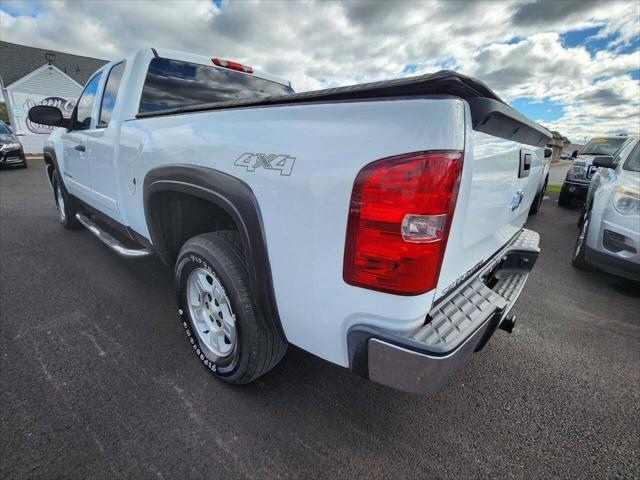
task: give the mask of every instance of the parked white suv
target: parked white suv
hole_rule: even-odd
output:
[[[545,146],[552,134],[510,107],[480,81],[449,71],[417,77],[293,95],[289,82],[234,62],[168,50],[144,48],[103,67],[89,80],[70,120],[53,107],[37,106],[28,113],[32,121],[61,127],[51,134],[43,150],[62,225],[71,228],[82,223],[117,253],[132,259],[153,253],[174,268],[180,321],[199,360],[218,377],[230,383],[247,383],[276,366],[290,343],[384,385],[414,392],[427,392],[442,385],[460,363],[484,345],[498,326],[510,331],[514,319],[508,315],[539,253],[537,233],[522,229],[542,179]]]
[[[579,221],[581,228],[574,251],[573,265],[579,268],[584,268],[591,265],[601,269],[640,282],[640,143],[638,137],[631,139],[615,157],[595,157],[593,163],[598,169],[592,178],[584,208]]]

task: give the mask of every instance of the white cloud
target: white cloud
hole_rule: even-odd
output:
[[[627,73],[640,67],[640,51],[619,53],[640,36],[639,4],[632,2],[434,2],[248,2],[224,2],[220,10],[212,1],[47,1],[27,9],[21,1],[19,7],[5,0],[1,7],[15,13],[0,12],[0,31],[2,40],[105,58],[114,58],[129,50],[145,46],[164,47],[233,59],[290,79],[298,91],[404,76],[405,65],[415,65],[415,75],[448,67],[478,77],[508,100],[527,96],[539,101],[549,99],[564,106],[564,117],[551,125],[570,137],[621,130],[640,131],[640,84]],[[610,50],[601,50],[594,56],[583,46],[568,48],[562,42],[560,33],[595,26],[602,27],[598,37],[611,39]]]

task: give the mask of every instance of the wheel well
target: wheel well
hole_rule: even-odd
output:
[[[238,227],[227,212],[212,202],[190,194],[176,191],[161,191],[153,194],[150,199],[149,206],[151,210],[153,221],[156,222],[157,230],[162,237],[164,249],[162,254],[172,261],[176,260],[181,247],[189,239],[200,234],[214,231],[227,230],[238,230]]]
[[[53,173],[55,169],[55,165],[50,155],[46,154],[44,154],[44,161],[46,165],[46,172],[48,176],[48,179],[51,185],[53,185]]]

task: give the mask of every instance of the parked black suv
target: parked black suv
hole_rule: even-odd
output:
[[[21,144],[8,126],[2,121],[0,121],[0,165],[14,165],[23,167],[27,166],[25,155]]]
[[[593,137],[578,153],[574,153],[574,158],[572,166],[568,170],[559,195],[558,202],[559,206],[571,208],[583,208],[591,179],[597,168],[593,163],[593,159],[599,156],[614,156],[630,138],[625,135],[621,135],[613,137]]]

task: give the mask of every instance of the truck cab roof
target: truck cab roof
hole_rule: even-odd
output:
[[[155,56],[176,60],[179,60],[207,66],[215,66],[212,61],[213,58],[218,58],[216,55],[208,56],[184,52],[170,49],[158,48],[151,48]],[[264,72],[255,70],[252,66],[252,73],[240,72],[249,75],[261,78],[288,86],[292,86],[289,80]],[[224,67],[216,67],[220,69]]]

